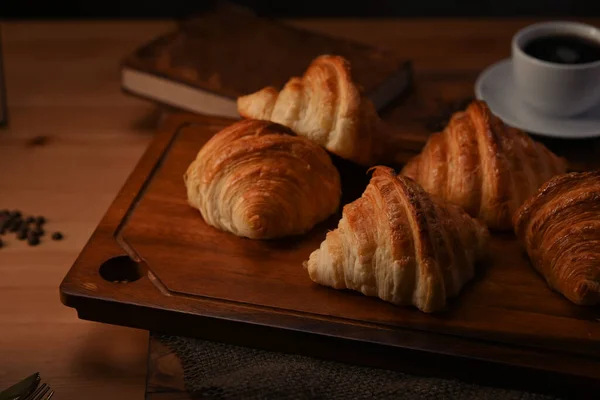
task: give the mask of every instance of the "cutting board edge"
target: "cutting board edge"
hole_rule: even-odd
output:
[[[62,288],[61,295],[64,304],[76,310],[80,319],[173,335],[192,337],[225,343],[293,354],[302,354],[324,359],[371,367],[470,381],[477,384],[487,384],[497,386],[502,383],[493,377],[502,377],[503,385],[518,390],[547,390],[548,381],[556,382],[556,386],[551,388],[551,393],[593,390],[600,390],[600,360],[594,363],[599,367],[584,369],[584,372],[560,370],[561,360],[575,362],[581,357],[567,357],[529,348],[487,342],[430,332],[423,332],[410,329],[400,329],[378,332],[379,337],[375,339],[371,328],[348,324],[351,332],[344,332],[335,328],[343,326],[327,321],[318,321],[311,325],[312,329],[291,328],[289,322],[286,327],[279,326],[281,321],[254,321],[247,319],[209,315],[208,311],[203,314],[161,309],[132,300],[128,302],[91,296],[79,288],[69,285]],[[388,336],[394,336],[401,333],[404,338],[403,342],[391,344]],[[330,349],[340,345],[347,352],[341,356]],[[324,333],[318,326],[325,326],[336,333]],[[169,323],[164,323],[163,313],[168,315]],[[235,335],[243,327],[246,335]],[[541,361],[535,366],[536,357],[541,357]],[[129,319],[133,312],[137,315],[135,319]],[[207,311],[212,305],[206,304]],[[420,365],[410,365],[413,361]]]
[[[190,114],[181,114],[181,116],[167,119],[144,154],[79,256],[60,285],[60,296],[63,304],[76,309],[80,318],[95,321],[141,329],[160,331],[162,327],[149,324],[122,320],[123,315],[127,316],[146,308],[150,310],[167,312],[147,304],[119,303],[117,297],[110,300],[96,298],[89,293],[89,288],[81,286],[89,276],[88,265],[84,261],[90,259],[90,255],[99,256],[98,247],[104,246],[104,255],[106,255],[106,250],[112,246],[113,255],[126,255],[114,240],[114,235],[136,196],[144,185],[157,162],[167,149],[169,143],[181,125],[190,122]],[[482,357],[467,356],[463,353],[448,356],[454,360],[465,359],[475,362],[480,361],[493,365],[509,365],[512,370],[523,368],[523,364],[513,360],[502,361],[498,358]],[[192,118],[193,122],[209,126],[213,123],[221,127],[230,120],[214,117],[197,116]],[[462,339],[454,338],[456,348],[478,347],[470,338]],[[447,355],[442,352],[426,348],[421,350],[409,349],[424,354],[432,354],[438,356]],[[170,310],[173,315],[201,318],[201,316]],[[112,313],[114,306],[124,307],[129,310],[124,313]],[[595,376],[587,383],[600,385],[600,376]],[[570,376],[577,380],[583,377],[560,373],[561,379]],[[499,344],[483,344],[483,348],[497,348]],[[440,334],[427,333],[428,336],[440,338]],[[540,369],[532,369],[536,373],[549,373]],[[185,335],[185,332],[172,330],[172,333]],[[222,324],[225,319],[213,318]],[[336,340],[343,340],[339,336],[331,335]],[[322,339],[327,336],[315,334]],[[543,356],[543,350],[536,353]],[[186,334],[194,334],[189,329]],[[316,332],[307,332],[312,336]],[[504,346],[505,350],[512,347]],[[96,267],[102,260],[98,260]],[[423,332],[417,334],[423,336]]]

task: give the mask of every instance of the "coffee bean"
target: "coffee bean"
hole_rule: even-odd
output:
[[[0,235],[2,235],[6,233],[9,227],[12,222],[9,218],[5,218],[1,221],[0,222]]]
[[[39,237],[36,235],[29,235],[28,239],[28,243],[30,246],[34,246],[39,244],[40,242]]]
[[[0,235],[4,235],[8,232],[15,232],[17,240],[27,240],[30,246],[35,246],[41,243],[41,239],[40,238],[45,235],[45,231],[42,226],[47,222],[45,217],[41,215],[32,215],[26,216],[19,210],[0,209]],[[60,232],[53,232],[52,237],[53,240],[62,240],[64,235]],[[0,240],[0,248],[2,242]]]
[[[27,239],[29,235],[28,236],[29,232],[28,229],[24,228],[26,229],[20,229],[18,232],[17,237],[19,240],[23,240]]]
[[[21,221],[20,217],[13,217],[11,220],[10,225],[8,229],[11,232],[17,232],[21,224]]]

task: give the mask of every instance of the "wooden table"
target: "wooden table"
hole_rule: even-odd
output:
[[[58,290],[60,282],[152,137],[156,117],[155,106],[120,93],[118,63],[120,58],[140,44],[171,27],[169,22],[90,23],[8,23],[3,25],[3,40],[9,108],[9,127],[0,131],[0,208],[20,209],[23,213],[44,215],[48,219],[47,230],[61,230],[66,238],[59,242],[44,240],[38,247],[30,247],[12,236],[4,237],[6,244],[0,251],[0,389],[36,371],[55,388],[57,399],[116,399],[143,398],[148,337],[146,332],[81,321],[73,310],[60,304]]]
[[[58,285],[152,137],[159,115],[157,108],[149,103],[121,94],[119,86],[118,60],[137,46],[174,26],[170,21],[130,22],[105,22],[3,23],[3,42],[9,106],[9,127],[0,130],[0,208],[19,209],[26,214],[44,215],[48,220],[47,229],[64,231],[65,240],[56,242],[45,239],[38,247],[31,247],[9,235],[0,253],[0,389],[36,371],[55,388],[59,399],[118,399],[143,398],[148,340],[147,332],[81,321],[70,308],[65,307],[59,302]],[[291,21],[295,25],[395,49],[413,59],[419,88],[411,101],[435,101],[472,95],[472,83],[479,72],[488,65],[509,55],[510,36],[533,20],[421,20],[407,21],[393,20],[357,21],[344,19]],[[457,84],[448,84],[433,98],[420,98],[436,81],[449,76],[458,77]],[[586,21],[600,26],[600,19]]]

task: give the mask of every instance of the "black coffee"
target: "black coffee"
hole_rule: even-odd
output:
[[[592,62],[600,60],[600,41],[595,41],[575,35],[555,35],[536,38],[527,43],[523,49],[526,54],[544,61],[562,64],[580,64]]]

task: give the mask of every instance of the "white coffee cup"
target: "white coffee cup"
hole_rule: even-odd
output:
[[[569,117],[583,113],[600,102],[600,60],[581,64],[562,64],[544,61],[529,55],[523,51],[524,46],[533,39],[551,35],[564,34],[575,35],[595,41],[600,44],[600,29],[586,24],[574,22],[554,21],[534,24],[521,29],[512,38],[512,66],[516,89],[526,104],[544,114],[560,117]]]

